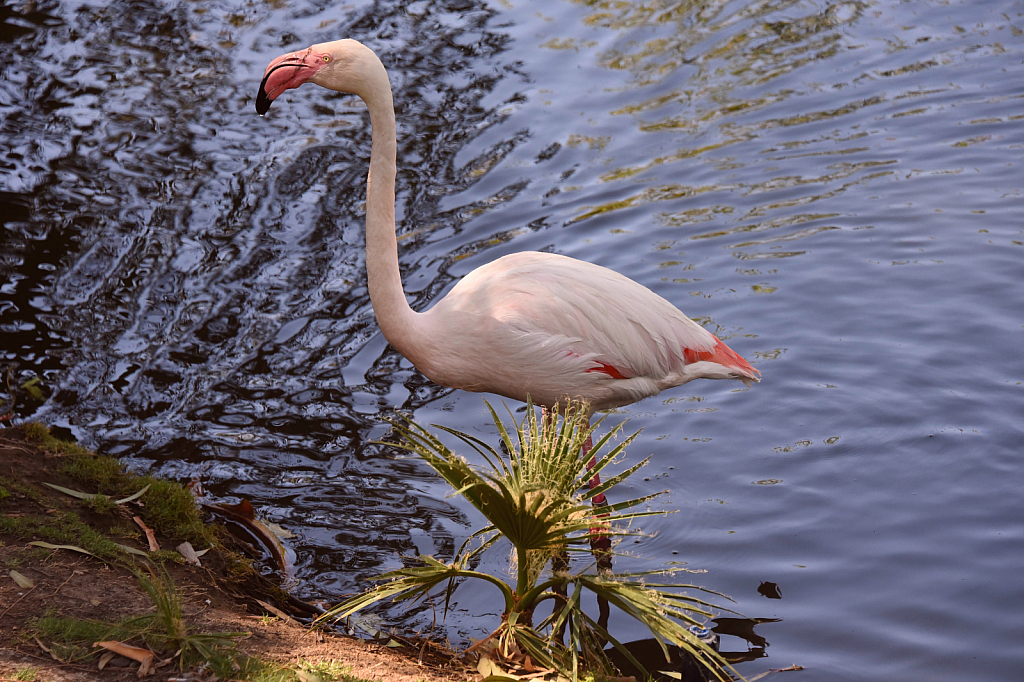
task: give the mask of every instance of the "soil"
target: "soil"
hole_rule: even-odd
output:
[[[202,567],[163,560],[183,596],[185,621],[190,632],[247,632],[237,646],[244,654],[288,666],[329,661],[346,666],[354,677],[385,682],[449,682],[478,676],[436,643],[394,637],[390,647],[308,627],[290,616],[307,617],[314,609],[290,597],[257,571],[239,571],[240,562],[228,534],[224,544],[201,557]],[[124,563],[104,561],[74,551],[44,549],[27,543],[44,538],[0,533],[0,680],[24,679],[68,681],[103,680],[109,682],[136,680],[140,664],[116,657],[100,672],[96,659],[68,663],[46,651],[55,647],[34,637],[36,619],[47,614],[111,622],[123,617],[155,612],[153,603]],[[38,448],[21,428],[0,429],[0,480],[8,494],[0,499],[0,514],[9,519],[41,518],[70,511],[115,542],[148,551],[144,532],[132,533],[132,502],[98,514],[85,502],[41,485],[45,482],[80,490],[84,487],[59,472],[61,455]],[[153,672],[147,679],[210,681],[213,675],[198,668],[184,674],[174,662]],[[32,588],[21,587],[9,573],[13,570],[33,582]],[[175,548],[181,540],[157,536],[162,548]],[[143,647],[141,639],[128,643]]]

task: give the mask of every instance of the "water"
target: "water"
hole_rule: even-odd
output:
[[[670,299],[756,364],[765,380],[749,390],[719,381],[690,384],[611,415],[643,430],[629,457],[653,456],[652,464],[623,495],[669,490],[653,507],[681,512],[643,525],[657,536],[635,547],[641,558],[619,560],[624,569],[686,560],[702,584],[731,595],[747,617],[782,619],[760,625],[744,675],[798,663],[804,680],[1016,680],[1024,662],[1022,475],[1024,240],[1024,5],[1012,2],[497,2],[337,3],[122,0],[113,2],[14,2],[0,8],[0,335],[0,361],[19,383],[39,374],[52,394],[45,403],[20,402],[16,414],[64,427],[88,445],[172,477],[199,476],[224,499],[245,498],[297,535],[298,595],[333,598],[416,551],[448,556],[479,521],[419,464],[371,442],[385,433],[379,416],[395,409],[466,431],[491,434],[481,397],[432,386],[387,346],[374,325],[364,282],[362,216],[369,133],[365,111],[357,101],[309,86],[287,93],[262,120],[251,107],[266,62],[284,52],[340,37],[357,37],[376,50],[390,70],[399,121],[398,214],[403,275],[413,306],[422,310],[471,269],[509,252],[542,248],[614,268]],[[481,635],[496,624],[493,596],[484,589],[460,591],[447,631],[452,640]],[[383,614],[413,630],[433,618],[426,609]],[[644,635],[620,618],[612,625],[625,640]],[[776,583],[781,600],[757,592],[762,581]],[[722,650],[745,650],[749,643],[727,635]]]

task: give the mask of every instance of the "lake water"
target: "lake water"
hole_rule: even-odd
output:
[[[352,36],[374,48],[390,71],[399,122],[398,216],[404,281],[414,307],[424,309],[471,269],[510,252],[544,249],[608,266],[653,289],[727,341],[764,373],[761,385],[699,381],[615,412],[608,421],[644,429],[628,457],[653,461],[622,495],[670,490],[651,507],[680,512],[642,524],[654,534],[617,566],[652,568],[675,560],[706,571],[695,580],[735,598],[734,609],[762,622],[748,641],[727,635],[722,649],[750,652],[744,676],[799,663],[799,680],[1011,680],[1024,675],[1024,425],[1024,5],[1018,2],[611,1],[529,3],[522,0],[419,2],[41,1],[4,3],[0,16],[0,365],[13,368],[12,385],[38,375],[52,394],[45,403],[20,401],[16,414],[60,426],[91,447],[176,478],[199,477],[222,499],[249,498],[266,517],[296,533],[297,595],[332,600],[417,551],[446,557],[480,521],[418,462],[372,442],[387,431],[379,418],[398,408],[425,422],[492,436],[482,397],[433,386],[387,345],[376,328],[365,286],[362,215],[370,130],[360,102],[310,86],[286,93],[263,119],[252,106],[265,65],[275,56],[317,42]],[[445,625],[453,642],[481,636],[497,624],[493,593],[465,587]],[[430,626],[433,612],[381,614],[407,630]],[[623,640],[645,636],[621,617],[611,623]],[[500,552],[486,566],[502,571]]]

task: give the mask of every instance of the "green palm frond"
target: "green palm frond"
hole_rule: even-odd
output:
[[[676,646],[694,656],[724,682],[731,680],[734,673],[723,658],[689,632],[688,626],[711,619],[716,606],[683,590],[719,594],[691,585],[654,581],[679,572],[692,572],[680,567],[614,576],[607,571],[595,572],[593,562],[574,574],[564,567],[545,572],[545,566],[553,557],[586,551],[595,532],[617,539],[643,534],[628,525],[636,519],[668,513],[639,508],[662,492],[595,507],[591,502],[598,494],[607,493],[645,465],[649,458],[611,476],[591,489],[590,480],[618,460],[637,432],[617,442],[619,426],[598,437],[586,457],[581,454],[585,441],[592,439],[603,418],[590,425],[588,405],[575,403],[543,419],[528,401],[526,414],[519,422],[510,411],[511,427],[507,427],[492,406],[488,405],[504,454],[476,436],[434,425],[474,449],[485,465],[475,467],[451,450],[437,436],[408,418],[389,420],[401,441],[392,444],[421,458],[487,519],[489,524],[467,537],[448,565],[428,556],[419,556],[404,567],[372,578],[381,584],[334,607],[317,620],[345,618],[378,602],[433,597],[444,593],[445,613],[456,586],[465,579],[481,579],[498,587],[506,603],[502,623],[486,641],[492,660],[512,666],[529,656],[535,666],[559,671],[561,676],[577,682],[581,669],[596,675],[613,674],[603,649],[606,641],[621,651],[640,671],[644,669],[624,647],[583,611],[581,595],[586,591],[614,606],[650,629],[668,657],[668,646]],[[499,578],[471,568],[484,552],[494,547],[502,538],[510,541],[519,575],[514,588]],[[555,604],[552,613],[535,626],[532,621],[536,606],[549,599]],[[558,633],[565,630],[570,637],[565,644]]]
[[[477,578],[495,585],[502,593],[507,609],[513,606],[513,591],[503,581],[488,574],[465,569],[455,564],[446,564],[428,556],[419,556],[416,562],[421,565],[407,567],[376,576],[373,580],[386,581],[374,588],[353,597],[335,606],[317,618],[316,623],[334,619],[343,619],[367,607],[384,600],[398,601],[427,595],[432,589],[446,581],[450,582],[459,578]]]
[[[551,550],[569,543],[580,544],[587,540],[591,528],[666,512],[619,512],[645,503],[660,493],[629,500],[595,510],[587,501],[622,481],[645,464],[646,460],[615,476],[591,491],[588,480],[618,457],[637,434],[633,434],[606,453],[605,449],[619,429],[613,429],[595,444],[589,454],[598,461],[590,472],[580,454],[583,444],[601,422],[588,426],[588,409],[580,404],[566,408],[562,419],[540,419],[530,403],[523,421],[517,423],[513,416],[513,438],[492,406],[487,404],[502,442],[509,451],[508,461],[492,447],[476,437],[441,426],[436,427],[450,433],[469,445],[485,459],[487,466],[481,469],[471,466],[426,429],[409,420],[391,422],[395,430],[405,441],[396,445],[421,457],[488,520],[494,528],[520,551]],[[607,534],[614,536],[625,533],[610,529]]]
[[[688,625],[697,625],[715,616],[711,609],[721,608],[699,599],[653,587],[640,581],[605,575],[592,575],[583,574],[574,576],[574,582],[615,606],[641,623],[654,634],[668,660],[669,656],[668,645],[676,646],[704,663],[721,680],[727,682],[731,680],[731,666],[716,652],[688,631]],[[712,592],[695,586],[687,586],[705,592]],[[680,585],[666,585],[678,589]]]

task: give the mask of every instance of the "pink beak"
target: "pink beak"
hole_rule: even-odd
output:
[[[296,88],[310,79],[318,69],[320,65],[313,57],[311,48],[304,51],[287,54],[274,59],[268,66],[263,77],[255,105],[257,113],[262,116],[268,111],[273,101],[282,93],[288,89]]]

